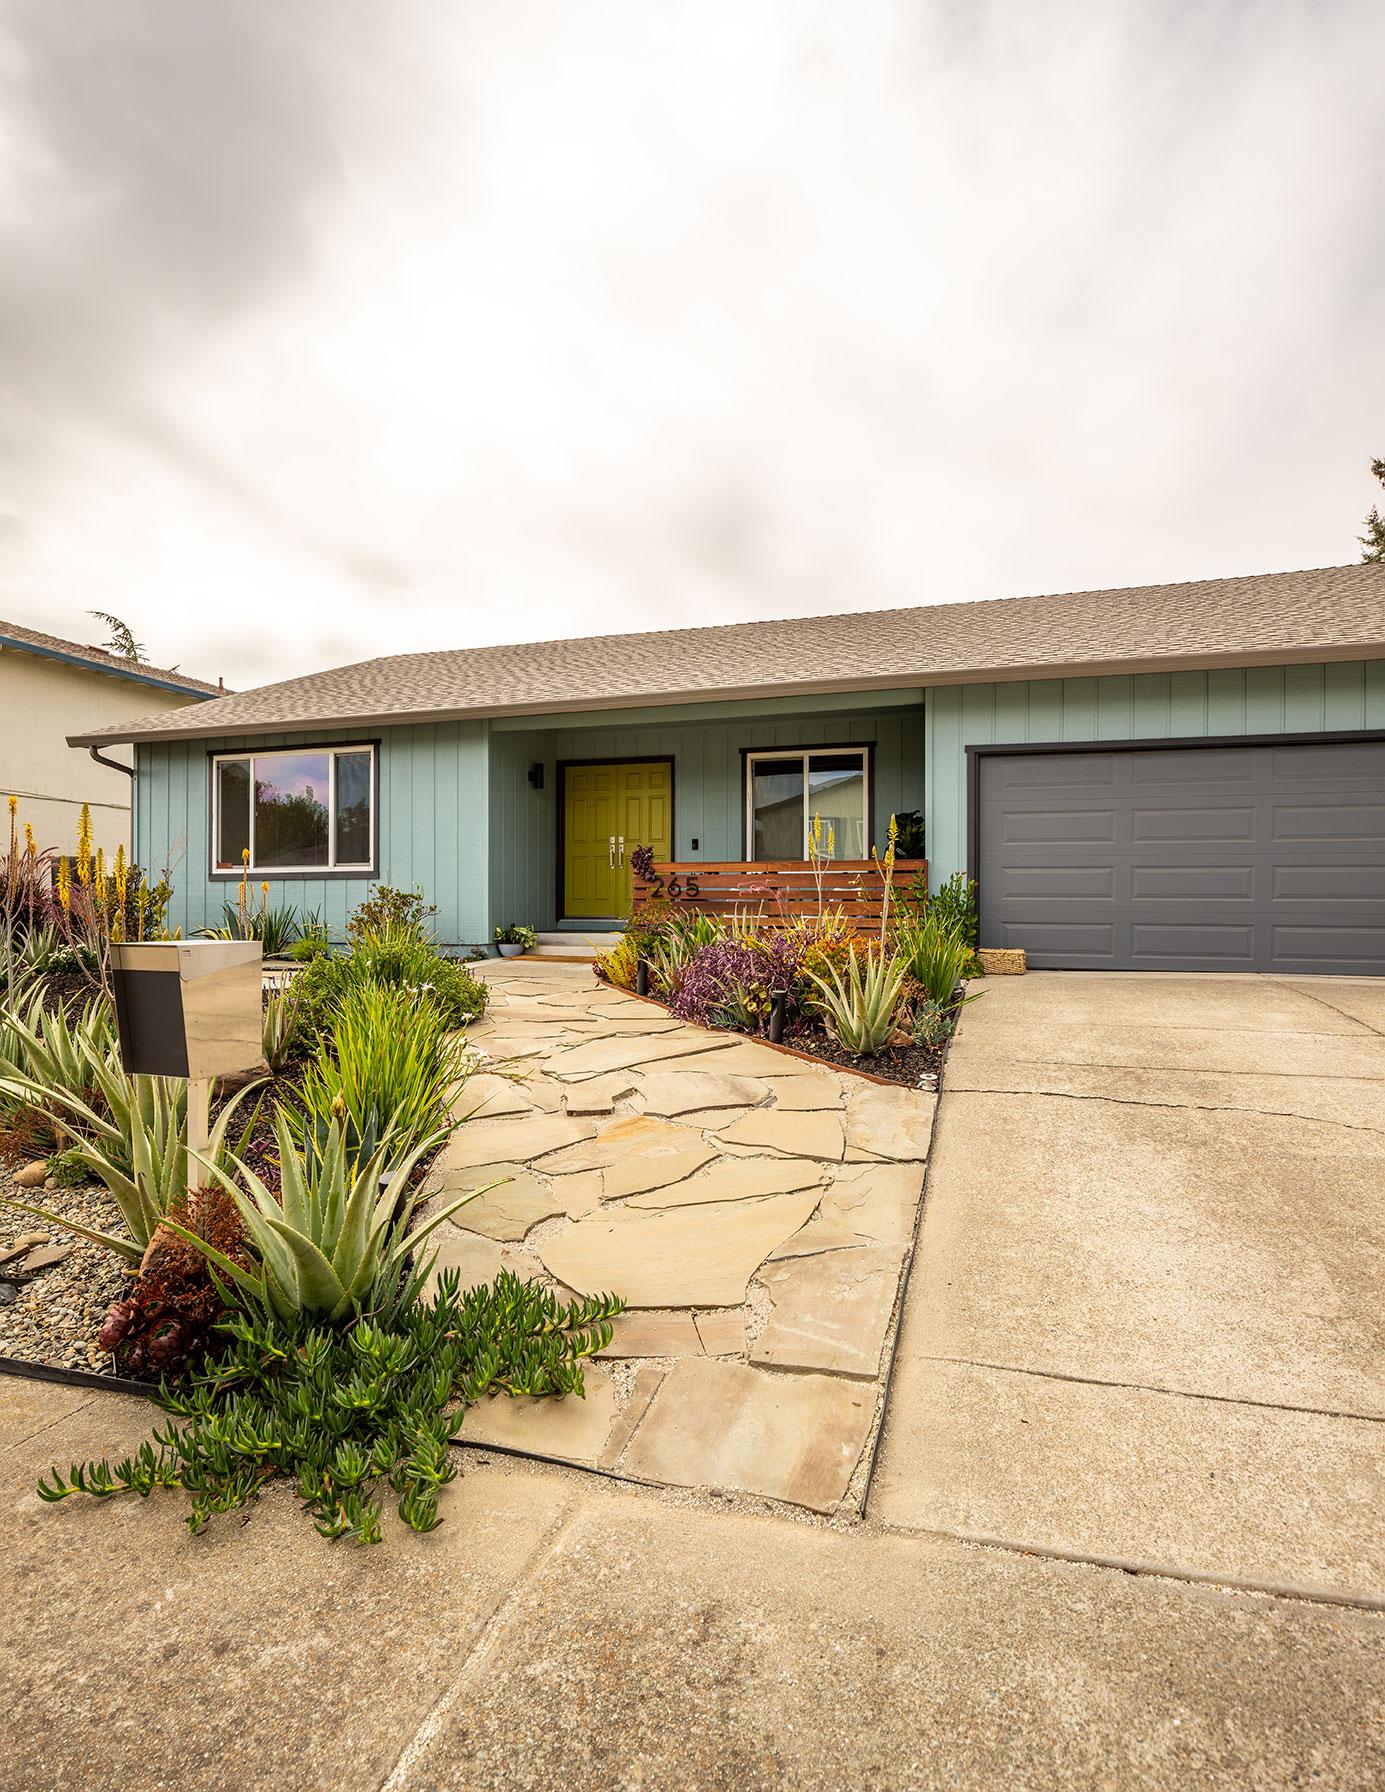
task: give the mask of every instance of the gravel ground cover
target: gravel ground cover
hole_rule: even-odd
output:
[[[122,1261],[109,1251],[71,1231],[0,1204],[0,1257],[21,1237],[43,1237],[51,1246],[68,1250],[62,1261],[32,1273],[0,1262],[0,1354],[22,1360],[105,1373],[113,1372],[112,1358],[96,1344],[96,1335],[110,1307],[125,1294],[129,1280]],[[27,1191],[15,1188],[13,1168],[0,1169],[0,1190],[104,1230],[123,1230],[118,1208],[99,1183],[67,1189],[50,1188]]]

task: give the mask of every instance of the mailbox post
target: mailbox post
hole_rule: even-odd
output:
[[[126,1073],[181,1077],[188,1080],[188,1143],[190,1151],[205,1153],[208,1142],[211,1081],[253,1069],[262,1062],[262,947],[259,941],[200,940],[113,944],[111,950],[114,996],[122,1064]]]

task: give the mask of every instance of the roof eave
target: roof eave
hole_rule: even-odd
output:
[[[79,669],[178,694],[200,701],[212,700],[223,694],[161,674],[158,670],[144,670],[96,661],[78,654],[31,642],[0,632],[0,651],[15,651],[73,666]]]
[[[67,736],[70,747],[125,743],[140,744],[276,734],[305,734],[351,729],[420,725],[459,720],[482,720],[749,700],[986,683],[1175,672],[1230,667],[1336,663],[1385,658],[1385,639],[1373,641],[1203,654],[1175,654],[1094,661],[1035,662],[925,670],[874,677],[799,680],[753,685],[565,698],[521,703],[370,712],[360,710],[321,717],[237,721],[132,731],[117,727]]]

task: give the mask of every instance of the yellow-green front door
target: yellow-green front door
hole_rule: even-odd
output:
[[[571,765],[565,768],[564,809],[564,916],[578,918],[623,918],[629,911],[631,896],[630,854],[637,845],[652,845],[655,859],[666,860],[672,856],[672,764],[663,762]]]

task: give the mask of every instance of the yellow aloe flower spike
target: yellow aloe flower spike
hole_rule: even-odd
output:
[[[25,822],[26,854],[32,861],[37,855],[36,841],[33,833],[32,825]]]
[[[65,855],[59,858],[57,882],[57,890],[59,901],[65,913],[70,912],[71,888],[69,861]]]
[[[89,882],[91,863],[91,822],[89,805],[84,803],[80,813],[78,833],[77,870],[78,879],[84,886]]]
[[[114,871],[117,897],[122,911],[126,903],[128,876],[128,869],[123,842],[117,848]]]

